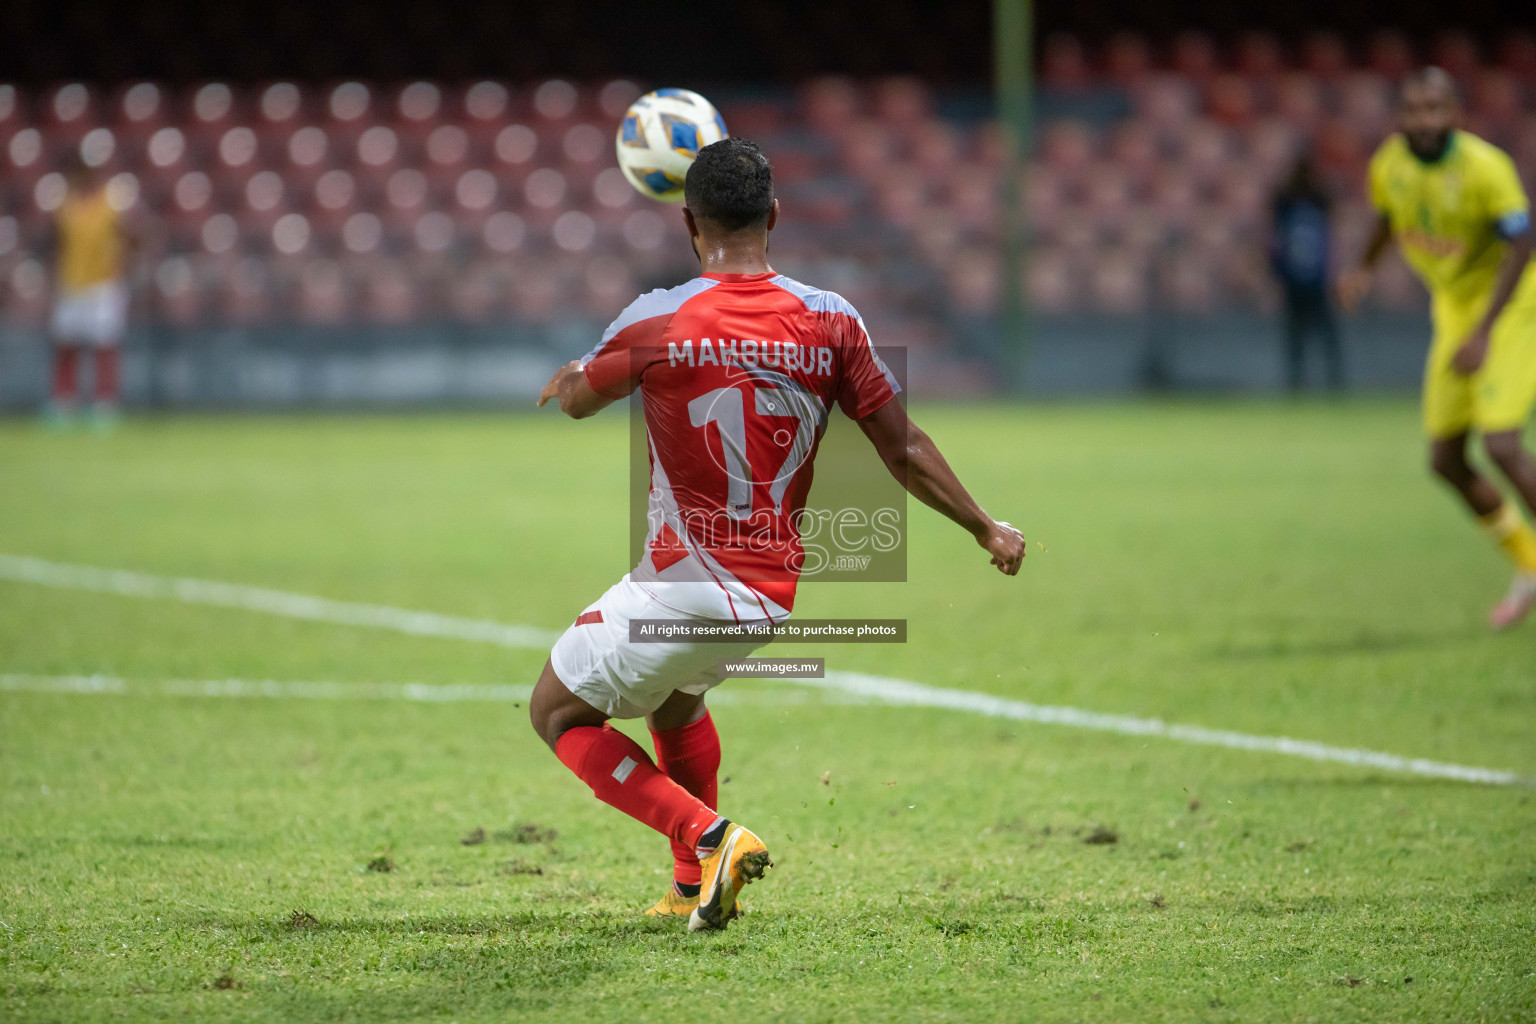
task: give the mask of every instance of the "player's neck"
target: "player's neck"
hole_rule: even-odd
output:
[[[766,239],[762,236],[742,234],[717,238],[698,237],[695,246],[703,273],[728,274],[761,274],[773,272],[767,258]]]

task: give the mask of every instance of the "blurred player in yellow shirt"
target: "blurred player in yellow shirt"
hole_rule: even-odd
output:
[[[1512,160],[1498,148],[1456,127],[1461,111],[1454,82],[1443,70],[1429,67],[1407,78],[1400,93],[1399,132],[1384,143],[1370,162],[1370,193],[1380,218],[1359,266],[1341,279],[1339,292],[1346,308],[1354,307],[1370,287],[1372,268],[1395,237],[1405,258],[1432,293],[1433,338],[1425,373],[1423,413],[1433,470],[1454,488],[1515,566],[1516,575],[1508,593],[1489,617],[1495,629],[1510,627],[1536,607],[1536,535],[1515,505],[1467,460],[1469,433],[1480,432],[1486,453],[1532,513],[1536,513],[1536,463],[1523,446],[1521,434],[1536,401],[1536,271],[1529,271],[1533,249],[1529,205]]]
[[[110,424],[116,413],[119,390],[119,348],[126,324],[127,292],[123,279],[127,254],[134,245],[136,237],[120,211],[115,208],[99,175],[76,155],[66,168],[67,192],[55,218],[56,294],[49,328],[55,346],[50,419],[63,424],[73,415],[78,401],[78,380],[82,351],[91,348],[95,359],[94,413],[98,425]]]

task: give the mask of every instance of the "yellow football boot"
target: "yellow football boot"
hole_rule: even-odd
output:
[[[690,917],[693,911],[698,905],[698,896],[684,896],[673,885],[659,901],[645,912],[645,916],[666,917],[679,916]],[[731,920],[744,914],[745,910],[738,898],[726,920]]]
[[[675,886],[669,886],[665,895],[654,905],[645,912],[645,916],[663,917],[680,916],[690,916],[698,904],[698,897],[681,895]]]
[[[701,861],[702,883],[698,905],[691,913],[689,931],[723,929],[737,913],[736,897],[748,884],[761,878],[772,863],[765,845],[760,838],[742,826],[733,823],[728,825],[716,850]]]

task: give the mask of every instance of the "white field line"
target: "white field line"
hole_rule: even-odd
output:
[[[134,597],[153,598],[263,612],[284,617],[390,630],[413,635],[482,642],[517,648],[550,648],[558,634],[539,629],[377,605],[339,601],[308,595],[212,581],[151,575],[134,572],[51,562],[30,557],[0,554],[0,579],[59,588],[84,590]]]
[[[1515,773],[1281,737],[1263,736],[1060,706],[1039,705],[976,692],[934,687],[907,680],[829,670],[825,679],[792,680],[795,684],[837,692],[847,696],[890,705],[940,708],[981,714],[991,717],[1130,735],[1159,737],[1186,743],[1284,755],[1430,777],[1497,785],[1532,784]],[[293,618],[391,630],[414,635],[485,642],[513,648],[546,649],[556,635],[540,629],[366,604],[359,604],[240,585],[51,562],[30,557],[0,554],[0,579],[48,586],[252,610]],[[414,695],[441,688],[418,684],[359,684],[212,681],[186,684],[193,687],[321,687],[377,687],[375,699],[445,700],[478,698]],[[66,692],[127,693],[128,683],[111,677],[9,677],[3,679],[74,679],[56,686]],[[233,693],[229,696],[325,696],[325,691]],[[510,692],[526,693],[525,688],[505,687]]]

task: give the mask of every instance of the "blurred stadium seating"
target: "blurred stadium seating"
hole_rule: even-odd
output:
[[[780,268],[842,292],[882,327],[886,341],[922,349],[982,338],[1001,293],[997,229],[1003,189],[1019,188],[1032,226],[1024,287],[1034,312],[1139,317],[1160,309],[1185,314],[1268,309],[1273,301],[1262,250],[1269,191],[1299,147],[1310,144],[1340,199],[1336,244],[1353,253],[1371,222],[1361,191],[1365,160],[1390,126],[1392,82],[1424,57],[1450,67],[1467,86],[1470,128],[1510,150],[1526,173],[1536,170],[1536,36],[1511,35],[1498,53],[1482,53],[1468,36],[1445,35],[1425,54],[1386,32],[1355,53],[1328,35],[1291,50],[1260,33],[1220,49],[1205,35],[1186,32],[1161,47],[1125,34],[1092,51],[1065,35],[1043,44],[1035,153],[1020,181],[1000,180],[1000,148],[984,93],[935,92],[917,79],[813,79],[796,91],[715,94],[733,133],[759,139],[773,158],[788,216],[773,245]],[[71,146],[104,169],[121,204],[140,203],[164,222],[167,245],[140,288],[135,319],[171,325],[501,323],[610,318],[638,289],[674,282],[692,271],[678,215],[633,193],[613,163],[611,130],[640,87],[626,80],[585,85],[554,79],[525,85],[499,82],[234,86],[214,81],[179,90],[145,81],[105,91],[74,81],[36,92],[0,84],[0,312],[14,324],[39,324],[46,313],[46,269],[34,253],[63,189],[57,158]],[[1418,308],[1423,296],[1400,263],[1390,264],[1373,299],[1382,308]]]

